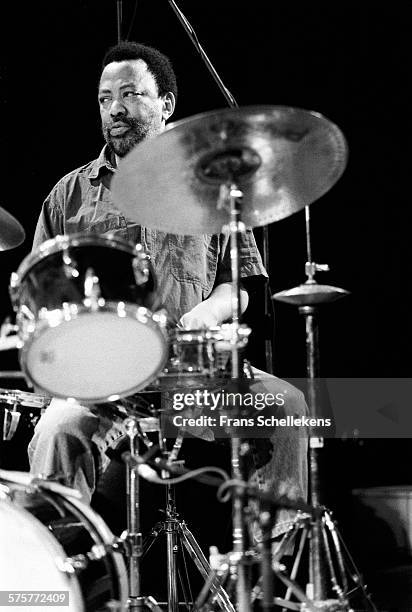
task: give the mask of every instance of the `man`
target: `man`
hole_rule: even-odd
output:
[[[59,234],[69,234],[77,232],[113,233],[134,242],[142,243],[150,256],[157,279],[159,300],[167,310],[170,319],[184,328],[198,328],[218,325],[231,317],[230,257],[227,237],[214,235],[198,236],[178,236],[143,227],[125,218],[111,200],[110,181],[119,161],[138,143],[161,133],[174,110],[177,94],[176,79],[169,60],[155,49],[134,43],[121,43],[108,51],[104,59],[98,94],[103,134],[106,145],[97,159],[63,177],[54,188],[44,203],[36,230],[33,248],[37,248],[43,241]],[[88,502],[96,486],[94,443],[104,436],[108,421],[98,408],[68,405],[61,401],[54,401],[39,422],[29,448],[32,472],[51,476],[64,473],[68,485],[77,487]],[[276,492],[298,498],[306,496],[306,441],[295,432],[292,441],[278,440],[274,445],[272,458],[257,474],[264,486],[269,486]],[[253,278],[266,276],[252,233],[247,231],[241,242],[241,275],[244,286]],[[305,412],[303,396],[289,385],[293,412]],[[243,313],[248,303],[248,292],[241,288],[241,308]],[[267,375],[263,385],[278,387],[280,381]]]

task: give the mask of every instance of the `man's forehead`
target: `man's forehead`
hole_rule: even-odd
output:
[[[143,59],[135,59],[133,60],[127,60],[119,62],[113,62],[104,67],[100,80],[99,87],[102,88],[106,85],[115,84],[121,85],[122,83],[133,82],[135,83],[143,80],[154,79]]]

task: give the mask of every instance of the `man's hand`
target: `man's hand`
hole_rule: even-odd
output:
[[[189,330],[190,329],[198,329],[216,327],[219,323],[217,318],[210,308],[206,301],[199,304],[189,312],[182,316],[179,322],[179,327]]]
[[[179,326],[185,329],[210,328],[218,325],[231,318],[231,283],[222,283],[216,287],[208,298],[203,302],[194,307],[192,310],[182,316],[179,322]],[[242,288],[240,294],[241,302],[240,309],[243,314],[248,304],[248,293]]]

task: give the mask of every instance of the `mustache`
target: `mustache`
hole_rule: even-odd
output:
[[[111,121],[105,123],[104,127],[106,130],[110,130],[115,127],[124,126],[130,127],[131,128],[135,128],[139,126],[139,122],[134,118],[123,117],[115,120]]]

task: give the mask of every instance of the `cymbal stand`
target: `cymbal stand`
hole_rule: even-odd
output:
[[[328,610],[350,611],[348,584],[343,564],[343,558],[336,530],[329,511],[320,506],[319,452],[324,445],[324,438],[319,434],[319,430],[309,428],[309,466],[310,504],[320,512],[305,525],[309,542],[309,582],[307,586],[307,595],[317,609]],[[310,417],[319,417],[320,397],[318,379],[320,370],[319,365],[319,327],[318,322],[319,306],[336,300],[348,294],[347,290],[327,285],[319,285],[315,279],[316,272],[329,270],[328,265],[320,265],[312,261],[310,234],[310,221],[309,208],[305,207],[307,254],[307,261],[305,266],[306,282],[297,287],[274,294],[273,299],[298,306],[299,313],[305,317],[306,336],[307,397]],[[353,580],[362,590],[371,610],[375,609],[367,594],[359,572],[355,569]],[[327,599],[327,581],[329,575],[334,599]],[[335,563],[339,573],[334,572]],[[339,585],[338,573],[342,581]],[[302,523],[301,517],[296,521]]]
[[[128,605],[127,609],[131,612],[141,612],[146,605],[152,612],[161,612],[161,609],[152,596],[142,597],[141,592],[141,560],[143,551],[141,526],[140,521],[140,498],[139,477],[137,469],[126,462],[127,526],[126,531],[122,534],[121,539],[125,547],[126,555],[128,559],[128,570],[129,592]],[[150,446],[151,442],[142,432],[137,418],[132,417],[128,417],[123,424],[125,432],[129,439],[131,457],[135,460],[138,456],[138,442],[141,436],[146,446]]]
[[[240,350],[244,345],[244,334],[240,333],[241,298],[240,289],[240,236],[246,229],[241,220],[241,209],[240,200],[243,195],[231,178],[235,175],[240,163],[236,153],[229,153],[209,162],[211,166],[220,178],[220,190],[217,207],[229,209],[230,213],[230,222],[222,230],[230,234],[231,288],[231,335],[230,339],[231,349],[231,379],[236,387],[243,373]],[[221,581],[216,578],[196,541],[176,512],[173,489],[167,484],[166,521],[156,526],[153,532],[153,541],[160,533],[165,532],[167,537],[168,583],[168,612],[178,612],[176,553],[178,549],[177,536],[179,537],[197,567],[205,579],[210,590],[217,593],[216,601],[225,612],[234,612],[233,606],[221,585]],[[246,497],[244,488],[236,487],[232,496],[232,522],[233,550],[230,556],[230,583],[235,585],[237,612],[250,612],[251,606],[250,596],[251,586],[247,539],[245,503]],[[237,480],[244,481],[242,456],[245,451],[245,445],[240,438],[231,437],[231,461],[232,477]],[[198,601],[203,598],[199,596]]]
[[[146,538],[143,544],[143,556],[147,554],[159,536],[165,533],[166,537],[167,589],[167,612],[178,612],[179,608],[178,578],[181,577],[178,566],[178,554],[185,549],[206,582],[210,580],[211,568],[198,543],[184,521],[178,513],[176,507],[174,485],[166,484],[166,498],[165,519],[157,523],[153,528],[150,535]],[[212,579],[207,583],[209,589],[215,594],[217,603],[223,612],[236,612],[221,584],[216,580]],[[179,434],[172,450],[168,452],[160,434],[159,439],[163,457],[171,467],[180,462],[176,461],[183,437]],[[187,608],[193,609],[193,599],[181,579],[182,592]],[[169,477],[170,473],[162,469],[163,478]],[[190,585],[186,574],[187,583],[190,592]]]
[[[230,232],[230,250],[231,272],[232,279],[231,290],[232,335],[231,342],[232,348],[231,379],[238,385],[241,375],[240,348],[240,338],[239,333],[241,309],[240,288],[240,235],[245,232],[245,227],[241,219],[241,208],[240,201],[243,195],[234,182],[221,185],[220,196],[218,206],[222,206],[226,200],[230,208],[230,219],[229,226],[223,229]],[[251,607],[250,597],[251,585],[250,569],[246,560],[247,542],[247,535],[245,515],[246,496],[244,490],[236,488],[232,497],[233,547],[230,570],[231,578],[236,581],[236,602],[238,612],[249,612]],[[235,437],[231,437],[231,458],[232,478],[243,481],[244,473],[242,462],[242,439]],[[227,162],[227,166],[235,165],[229,154]]]

